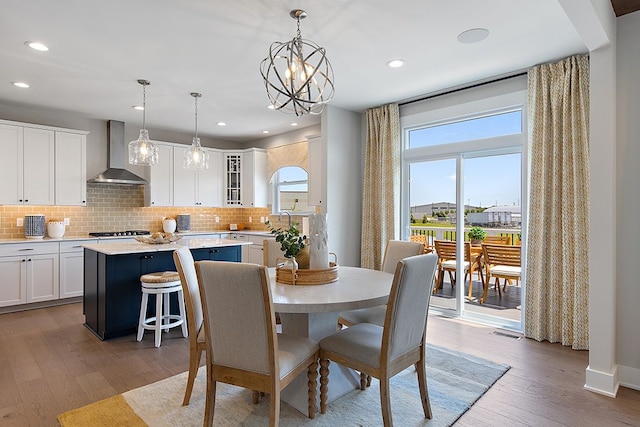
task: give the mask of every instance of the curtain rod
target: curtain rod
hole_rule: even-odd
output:
[[[506,80],[513,78],[522,76],[527,74],[527,71],[516,74],[495,79],[488,81],[475,84],[451,90],[444,92],[426,96],[418,99],[398,103],[399,106],[402,106],[426,100],[449,94],[455,93],[461,91],[478,87]]]

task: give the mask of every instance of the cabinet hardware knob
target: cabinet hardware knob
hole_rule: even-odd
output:
[[[33,248],[21,248],[23,249],[19,249],[19,251],[32,251],[35,249]]]

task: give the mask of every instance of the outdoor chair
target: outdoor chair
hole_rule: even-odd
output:
[[[483,303],[487,295],[490,278],[495,277],[495,285],[501,298],[502,295],[499,279],[506,279],[502,288],[506,291],[507,282],[514,280],[519,280],[521,276],[521,246],[482,244],[485,270],[485,278],[483,295],[480,302]]]

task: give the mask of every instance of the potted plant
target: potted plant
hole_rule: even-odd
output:
[[[479,245],[483,241],[487,234],[484,230],[484,229],[478,226],[472,226],[468,232],[468,236],[470,241],[472,245]]]
[[[275,240],[281,244],[281,249],[283,252],[285,257],[290,259],[294,264],[296,269],[299,267],[296,258],[305,247],[306,236],[301,234],[298,228],[298,223],[292,223],[288,229],[278,228],[273,227],[268,219],[264,224],[269,227],[271,234],[275,235]],[[307,258],[307,264],[306,268],[308,268],[308,255]]]

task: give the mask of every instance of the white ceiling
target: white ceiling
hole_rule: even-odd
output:
[[[555,60],[587,50],[556,0],[392,0],[316,0],[312,2],[285,0],[236,0],[232,1],[196,0],[0,0],[0,103],[52,108],[77,112],[94,119],[115,119],[140,126],[143,114],[131,107],[142,102],[142,88],[135,80],[146,79],[152,81],[147,90],[147,129],[167,129],[191,134],[194,129],[194,102],[189,92],[202,92],[199,102],[199,134],[230,141],[247,141],[264,137],[263,129],[273,135],[291,130],[290,122],[297,121],[301,127],[319,123],[319,116],[300,117],[266,109],[268,102],[259,67],[272,42],[292,40],[297,26],[288,11],[300,7],[310,15],[301,22],[302,36],[324,47],[335,72],[335,95],[331,105],[359,112],[382,104],[416,98],[445,89],[527,69],[539,63]],[[489,38],[475,44],[458,43],[457,34],[478,26],[490,30]],[[44,42],[51,50],[39,53],[23,45],[28,40]],[[394,57],[406,60],[406,66],[395,70],[385,64]],[[29,89],[19,89],[10,84],[22,80],[32,85]],[[227,122],[227,127],[216,126],[217,121]]]

